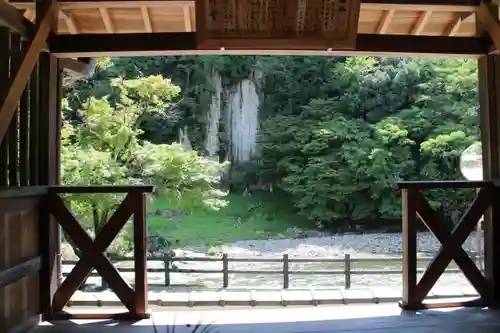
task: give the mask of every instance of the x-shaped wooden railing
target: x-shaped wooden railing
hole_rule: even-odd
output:
[[[441,182],[403,182],[399,184],[403,195],[403,298],[402,307],[409,309],[414,309],[430,307],[423,302],[446,268],[453,259],[481,297],[481,303],[488,299],[490,292],[489,284],[474,262],[465,251],[462,246],[477,224],[481,217],[491,205],[495,186],[490,182],[473,182],[459,181]],[[434,210],[419,190],[431,188],[480,188],[475,199],[453,230],[449,231],[441,214]],[[425,271],[421,279],[417,283],[417,223],[419,218],[427,228],[441,243],[440,249]],[[476,303],[454,303],[446,303],[432,304],[441,307],[474,304]]]
[[[64,307],[78,288],[91,272],[94,267],[128,310],[126,317],[131,318],[142,318],[147,317],[147,271],[146,266],[147,244],[147,238],[145,220],[145,194],[153,191],[153,186],[79,186],[77,187],[54,187],[50,189],[46,203],[51,215],[54,217],[74,243],[81,251],[81,258],[55,293],[52,305],[52,313],[56,316],[62,313]],[[126,193],[127,195],[93,241],[80,225],[60,196],[59,193]],[[106,250],[131,216],[133,216],[134,246],[135,290],[130,286],[120,275],[105,254]],[[67,314],[63,317],[81,318],[85,315]]]

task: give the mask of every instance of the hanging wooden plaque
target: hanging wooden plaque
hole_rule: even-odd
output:
[[[355,49],[360,7],[360,0],[196,0],[196,22],[198,49],[210,49],[283,50],[298,50]]]

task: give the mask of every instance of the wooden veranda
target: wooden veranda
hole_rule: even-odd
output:
[[[91,56],[195,54],[274,54],[452,56],[477,58],[479,62],[480,119],[483,146],[484,182],[430,181],[400,183],[403,197],[404,261],[404,291],[401,304],[404,309],[425,308],[424,299],[449,262],[454,259],[480,295],[480,299],[468,305],[500,306],[500,207],[493,202],[500,193],[497,181],[500,176],[500,29],[498,1],[464,0],[212,0],[183,1],[158,0],[0,0],[0,332],[22,332],[38,324],[41,315],[44,320],[90,316],[65,313],[62,309],[94,265],[127,309],[126,318],[147,318],[145,194],[152,191],[152,186],[59,186],[61,106],[61,71],[66,68],[79,72],[85,71]],[[126,197],[94,242],[81,229],[61,198],[60,194],[77,192],[100,193],[125,193]],[[454,231],[447,230],[420,192],[424,188],[442,188],[450,191],[463,187],[480,189],[475,200]],[[131,287],[120,277],[103,252],[131,215],[134,227],[135,287]],[[420,218],[442,243],[442,248],[421,279],[417,283],[416,250],[416,224]],[[82,259],[65,281],[61,284],[59,268],[60,225],[83,251]],[[485,275],[479,271],[461,246],[484,213],[485,217]],[[465,305],[441,303],[436,306]]]

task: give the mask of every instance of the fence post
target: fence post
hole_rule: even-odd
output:
[[[100,289],[103,290],[107,290],[108,288],[108,284],[104,278],[99,274],[100,282]],[[110,260],[111,262],[114,267],[115,267],[116,262],[117,264],[116,260],[111,261],[111,258]],[[94,267],[89,275],[90,276],[95,268]],[[119,272],[119,270],[117,267],[117,271]]]
[[[284,289],[288,289],[289,287],[289,255],[287,254],[283,254],[283,285]]]
[[[169,253],[165,253],[164,258],[164,266],[165,270],[164,274],[165,286],[168,287],[169,287],[171,283],[170,278],[170,262],[171,262]]]
[[[228,288],[229,283],[228,266],[228,254],[226,253],[224,253],[222,257],[223,271],[223,288]]]
[[[344,266],[345,284],[345,289],[350,289],[351,285],[351,258],[350,254],[345,254],[344,261]]]

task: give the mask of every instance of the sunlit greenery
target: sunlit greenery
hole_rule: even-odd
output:
[[[78,82],[65,90],[64,113],[63,182],[67,184],[153,183],[156,187],[154,208],[184,211],[188,216],[173,220],[149,217],[155,230],[169,230],[186,222],[186,229],[171,236],[165,231],[161,235],[168,238],[180,237],[185,244],[191,234],[194,240],[209,229],[201,241],[206,243],[252,237],[253,231],[242,235],[242,231],[263,228],[262,223],[250,224],[241,229],[229,227],[234,223],[219,220],[235,215],[246,216],[245,208],[235,214],[233,207],[248,207],[239,203],[226,207],[225,192],[220,190],[219,177],[225,165],[205,159],[203,147],[206,117],[212,97],[212,74],[219,73],[226,89],[243,79],[259,77],[260,113],[261,120],[257,154],[252,161],[231,165],[226,185],[241,192],[253,186],[275,189],[266,202],[286,195],[288,202],[279,204],[286,207],[288,217],[270,220],[281,227],[266,228],[276,232],[291,224],[307,221],[309,228],[361,224],[368,229],[376,229],[387,222],[399,225],[401,213],[400,193],[395,184],[401,180],[462,178],[458,166],[459,156],[467,146],[478,140],[476,60],[434,60],[362,57],[355,58],[271,56],[180,56],[174,57],[101,59],[93,76]],[[83,216],[88,228],[97,232],[121,198],[100,196],[84,197],[81,203],[72,202],[73,210]],[[455,216],[470,202],[473,191],[435,191],[428,194],[432,205],[442,207]],[[188,128],[194,152],[186,152],[176,143],[179,129]],[[220,160],[226,160],[228,147],[227,124],[220,120]],[[217,237],[217,227],[225,236]],[[195,219],[208,225],[193,223]]]

